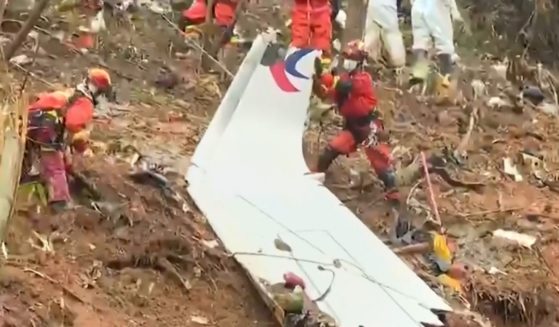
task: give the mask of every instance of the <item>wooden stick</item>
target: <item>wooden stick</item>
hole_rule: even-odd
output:
[[[429,198],[432,209],[435,216],[436,222],[440,225],[441,225],[441,221],[436,201],[435,196],[430,178],[426,157],[424,153],[425,152],[421,152],[421,157],[422,163],[424,170],[424,175],[426,183],[428,188],[429,194]]]
[[[457,147],[454,153],[455,157],[460,155],[465,151],[471,137],[472,132],[475,125],[475,121],[479,110],[479,107],[475,106],[470,116],[469,124],[468,129],[466,133]]]
[[[397,248],[392,249],[392,251],[396,254],[404,255],[407,254],[411,254],[424,253],[428,252],[430,248],[430,244],[428,242],[425,242],[421,243],[413,244]]]

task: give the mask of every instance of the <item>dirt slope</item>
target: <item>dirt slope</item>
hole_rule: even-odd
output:
[[[23,67],[33,72],[30,92],[47,90],[55,84],[72,85],[87,66],[100,65],[107,67],[115,76],[121,104],[97,118],[94,135],[96,156],[75,165],[94,183],[106,202],[120,204],[120,215],[101,214],[89,207],[91,197],[75,192],[81,206],[74,212],[56,216],[37,211],[34,203],[27,203],[24,194],[8,235],[7,246],[9,257],[0,270],[0,323],[11,326],[274,326],[274,321],[240,270],[215,243],[215,238],[196,209],[186,214],[182,206],[165,195],[160,188],[135,182],[128,177],[130,160],[136,150],[175,170],[169,175],[175,188],[184,198],[183,171],[224,90],[216,77],[196,74],[197,59],[175,55],[186,51],[175,33],[159,15],[144,12],[136,14],[132,22],[108,20],[110,31],[101,35],[99,48],[84,55],[71,51],[54,39],[51,29],[58,18],[54,15],[38,34],[42,50],[33,66]],[[455,148],[466,131],[473,105],[481,108],[468,147],[468,160],[463,168],[451,167],[451,173],[459,179],[482,183],[482,188],[453,187],[438,177],[432,177],[443,222],[459,243],[458,257],[473,268],[466,296],[472,308],[490,317],[495,326],[554,326],[558,304],[556,222],[559,209],[555,204],[556,188],[543,185],[533,178],[533,170],[519,158],[522,149],[542,156],[552,176],[558,169],[556,119],[528,106],[521,113],[513,105],[490,109],[485,100],[472,102],[470,82],[473,77],[488,81],[489,96],[494,96],[507,87],[505,82],[487,73],[491,64],[475,56],[464,75],[463,92],[469,100],[455,106],[436,106],[394,86],[390,80],[390,73],[382,70],[377,87],[382,111],[392,135],[398,159],[406,164],[421,150],[438,153],[445,146]],[[360,155],[340,159],[328,175],[327,185],[378,235],[383,238],[392,219],[382,199],[382,188]],[[494,243],[489,235],[497,227],[535,235],[538,241],[531,249]],[[404,187],[402,191],[418,221],[430,214],[423,185]],[[172,90],[162,91],[153,85],[165,66],[177,72],[181,83]],[[525,180],[516,183],[503,169],[504,157],[511,157],[518,165]],[[313,130],[307,137],[310,157],[316,153],[316,141],[324,142],[338,128],[332,125],[319,139]],[[476,326],[470,318],[453,317],[449,325],[455,327]],[[403,257],[415,270],[429,274],[414,258]],[[270,16],[275,12],[266,1],[258,6]],[[23,52],[31,57],[34,42],[30,39]],[[42,245],[33,231],[51,240]],[[14,81],[21,81],[23,74],[14,74]],[[492,267],[505,273],[488,273]],[[455,295],[448,299],[456,304]]]
[[[37,209],[38,199],[28,200],[28,194],[22,190],[17,213],[12,222],[7,239],[8,258],[0,270],[0,326],[262,326],[274,326],[271,316],[237,265],[225,255],[202,217],[194,208],[186,214],[181,206],[164,195],[160,188],[136,183],[129,178],[130,166],[127,161],[137,151],[174,170],[171,180],[176,189],[186,198],[182,177],[190,156],[216,106],[223,89],[215,76],[197,76],[195,59],[176,60],[175,51],[184,51],[176,34],[160,16],[145,10],[135,14],[133,23],[107,18],[109,32],[101,34],[99,47],[84,55],[76,53],[52,38],[51,24],[43,24],[44,30],[36,34],[40,39],[41,49],[35,63],[23,67],[33,72],[29,92],[50,90],[53,86],[76,82],[85,69],[93,65],[105,66],[113,73],[121,105],[97,118],[94,134],[96,156],[76,163],[76,167],[101,194],[103,203],[119,204],[119,213],[108,217],[90,208],[91,197],[83,194],[83,189],[77,186],[74,195],[80,207],[71,212],[56,216]],[[154,85],[164,67],[171,67],[185,82],[171,91],[158,90]],[[31,39],[20,54],[32,55],[33,43]],[[57,22],[62,16],[52,15],[49,19]],[[21,80],[23,75],[15,74],[14,82]]]

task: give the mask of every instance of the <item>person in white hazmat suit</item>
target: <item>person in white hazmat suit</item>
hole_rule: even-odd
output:
[[[369,54],[374,61],[378,61],[381,57],[383,45],[389,57],[390,63],[394,68],[401,68],[405,66],[406,60],[406,52],[401,32],[400,33],[397,6],[397,0],[370,0],[368,3],[365,30],[364,41],[366,49]]]
[[[434,45],[436,52],[439,65],[439,71],[443,78],[442,86],[448,86],[451,73],[452,73],[455,53],[453,27],[453,22],[463,22],[462,17],[457,7],[455,0],[412,0],[412,5],[411,16],[412,22],[413,44],[412,48],[413,52],[412,77],[411,75],[412,83],[419,83],[424,81],[429,73],[429,67],[427,59],[428,52],[431,46]]]

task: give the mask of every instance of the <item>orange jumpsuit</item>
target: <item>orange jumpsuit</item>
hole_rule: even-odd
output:
[[[222,27],[231,27],[236,21],[235,15],[237,4],[237,0],[216,0],[214,3],[213,14],[216,24]],[[206,0],[195,0],[190,7],[182,12],[182,16],[186,19],[188,24],[197,25],[205,22],[206,14],[208,9]]]
[[[310,47],[316,49],[329,53],[331,49],[332,35],[331,5],[329,0],[296,0],[292,12],[292,22],[291,26],[292,42],[293,46],[299,48],[306,48]]]
[[[344,129],[329,141],[327,148],[320,157],[316,170],[320,172],[325,171],[339,154],[347,155],[356,151],[358,146],[361,145],[372,168],[385,185],[386,198],[390,200],[399,200],[399,194],[396,188],[392,155],[390,145],[385,142],[378,142],[377,133],[384,130],[384,126],[381,120],[376,117],[377,98],[374,90],[372,76],[367,72],[359,70],[349,73],[345,73],[338,77],[328,74],[321,75],[320,83],[321,89],[320,96],[330,98],[336,102],[340,114],[345,120]],[[343,92],[338,85],[346,84],[346,88]]]
[[[94,105],[91,97],[75,90],[76,94],[68,98],[59,92],[55,92],[39,95],[39,99],[29,106],[28,136],[29,140],[27,149],[38,148],[41,178],[46,185],[49,192],[49,202],[58,202],[71,200],[68,184],[64,154],[65,147],[64,135],[65,131],[72,133],[78,133],[89,125],[93,121]],[[87,147],[87,143],[80,141],[71,145],[77,152],[83,152]]]

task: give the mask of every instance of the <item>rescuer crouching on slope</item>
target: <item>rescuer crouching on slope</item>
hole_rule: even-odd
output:
[[[316,75],[320,81],[314,85],[319,85],[320,90],[315,90],[321,97],[333,100],[339,112],[345,121],[343,130],[329,142],[327,146],[320,155],[317,164],[311,171],[318,173],[322,173],[326,171],[334,160],[340,155],[348,155],[356,151],[358,146],[362,146],[369,162],[379,179],[383,182],[385,189],[385,197],[393,207],[399,211],[399,193],[397,188],[392,156],[387,134],[376,110],[377,100],[373,87],[373,81],[371,75],[363,69],[363,65],[368,55],[364,48],[363,41],[352,41],[346,45],[341,54],[344,61],[344,68],[348,71],[339,75],[334,73],[318,71]],[[320,64],[315,69],[320,70]]]
[[[72,94],[66,94],[61,91],[40,94],[37,100],[29,106],[28,125],[25,165],[27,171],[32,164],[34,157],[38,155],[40,176],[48,191],[49,205],[57,212],[66,209],[71,199],[70,195],[66,170],[70,168],[71,159],[67,154],[71,152],[82,154],[88,149],[89,137],[92,125],[94,110],[100,96],[104,96],[109,100],[114,99],[110,75],[104,69],[89,69],[87,76],[84,81],[76,86]]]
[[[179,28],[184,31],[187,37],[194,39],[199,39],[203,33],[199,26],[204,23],[205,23],[207,11],[211,11],[211,16],[217,26],[219,26],[224,32],[222,43],[225,44],[231,42],[234,35],[233,33],[237,18],[236,16],[239,0],[215,0],[212,7],[208,9],[207,0],[194,0],[190,7],[182,12],[181,19],[179,23]]]

